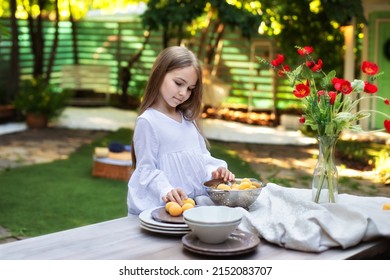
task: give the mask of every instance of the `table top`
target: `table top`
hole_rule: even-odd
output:
[[[181,240],[181,236],[173,236],[154,233],[141,229],[138,216],[129,216],[108,221],[63,231],[0,245],[0,259],[9,259],[13,260],[34,259],[45,260],[54,259],[77,260],[123,260],[127,259],[142,260],[158,259],[162,260],[177,259],[183,260],[192,259],[212,259],[221,257],[203,255],[191,252],[185,249]],[[240,259],[287,260],[326,259],[330,260],[339,259],[359,259],[372,257],[390,250],[390,239],[381,239],[375,241],[363,243],[351,248],[345,249],[338,248],[325,251],[321,253],[309,253],[285,249],[262,240],[257,249],[249,253],[230,257],[230,259]]]

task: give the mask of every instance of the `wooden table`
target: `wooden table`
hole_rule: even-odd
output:
[[[136,260],[145,260],[158,259],[162,260],[177,259],[185,260],[190,259],[213,259],[214,257],[192,253],[183,248],[180,236],[168,236],[149,232],[140,228],[137,216],[131,216],[68,230],[0,245],[0,259],[9,259],[13,260],[34,259],[46,260],[53,259],[80,260],[125,260],[129,259]],[[281,248],[262,240],[261,244],[253,252],[238,256],[230,257],[230,259],[244,259],[285,260],[326,259],[330,260],[339,259],[356,259],[369,258],[390,251],[390,239],[383,239],[372,242],[363,243],[350,249],[334,249],[319,253],[308,253]]]

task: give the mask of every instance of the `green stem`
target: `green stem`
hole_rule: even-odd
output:
[[[320,147],[319,156],[319,161],[323,161],[319,167],[323,169],[320,174],[315,197],[314,200],[317,203],[319,203],[321,193],[323,189],[324,184],[327,180],[328,188],[328,202],[334,203],[336,201],[334,193],[333,174],[333,152],[335,145],[337,141],[337,137],[331,137],[323,136],[319,138],[319,143]]]
[[[321,173],[320,181],[319,182],[316,193],[315,200],[314,200],[317,204],[319,201],[319,199],[321,192],[323,184],[325,178],[324,173]]]

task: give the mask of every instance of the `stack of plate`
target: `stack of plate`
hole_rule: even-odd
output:
[[[165,234],[172,235],[184,235],[191,232],[191,231],[185,222],[182,216],[178,217],[172,217],[166,212],[164,207],[158,207],[156,208],[148,209],[140,213],[139,217],[140,223],[140,227],[144,229],[152,232]]]

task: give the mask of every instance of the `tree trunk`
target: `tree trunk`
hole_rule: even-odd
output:
[[[210,38],[207,48],[205,62],[206,65],[210,65],[210,67],[212,63],[215,55],[215,51],[218,45],[220,40],[222,39],[224,30],[224,24],[218,21],[217,21],[213,32],[213,36],[214,37]]]
[[[54,64],[57,48],[58,44],[59,30],[59,20],[60,18],[58,4],[58,0],[55,0],[55,4],[54,2],[55,8],[56,17],[55,20],[55,30],[52,47],[49,60],[48,63],[47,69],[46,78],[47,83],[49,83],[53,66]]]
[[[169,34],[168,27],[163,27],[163,38],[162,38],[163,40],[162,41],[163,49],[167,48],[168,46],[169,39],[168,32]]]
[[[18,87],[20,74],[19,45],[19,38],[18,40],[19,35],[18,26],[16,16],[16,11],[17,7],[16,0],[10,0],[11,18],[11,24],[12,42],[11,53],[10,70],[8,80],[8,85],[6,93],[5,102],[7,103],[11,103],[18,91]]]
[[[38,2],[40,13],[35,21],[30,11],[26,10],[28,14],[28,19],[27,17],[29,27],[30,39],[33,56],[34,65],[33,66],[33,76],[36,77],[42,76],[44,72],[43,69],[44,47],[43,24],[43,16],[41,11],[44,9],[47,0],[40,0]]]
[[[144,36],[144,41],[141,49],[135,55],[131,57],[127,63],[127,66],[120,69],[121,73],[120,78],[121,76],[121,85],[122,93],[121,100],[122,104],[127,104],[128,102],[128,96],[127,94],[128,88],[132,78],[131,70],[135,62],[137,62],[140,58],[145,48],[145,47],[149,41],[150,36],[150,32],[147,32]]]
[[[71,7],[71,1],[69,1],[69,10],[70,16],[69,14],[69,19],[71,23],[72,36],[73,54],[73,56],[74,64],[78,65],[79,63],[78,51],[77,30],[77,24],[73,16],[72,10]]]

